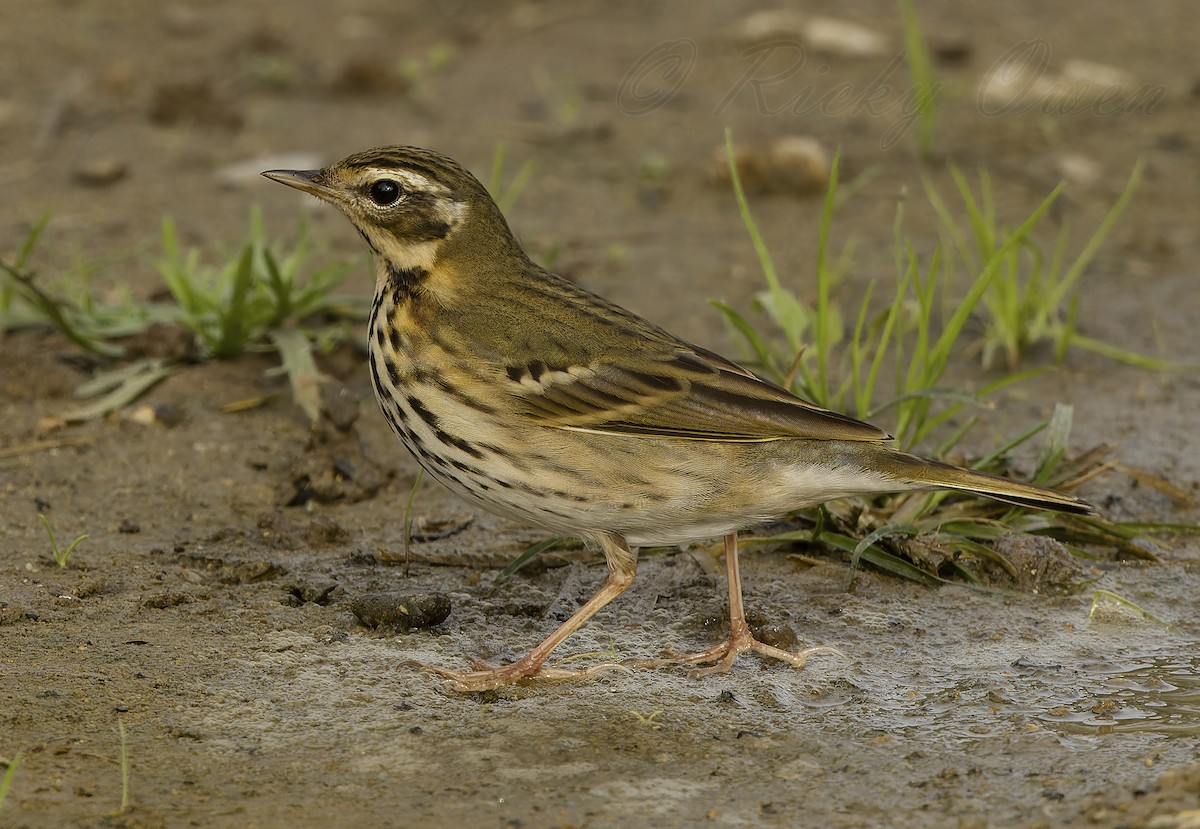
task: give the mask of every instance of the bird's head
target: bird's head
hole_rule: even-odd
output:
[[[416,147],[394,146],[360,152],[319,170],[271,170],[262,175],[315,196],[341,209],[365,239],[381,265],[381,278],[386,271],[422,278],[450,254],[470,256],[484,262],[520,252],[503,217],[486,189],[472,174],[450,158]]]

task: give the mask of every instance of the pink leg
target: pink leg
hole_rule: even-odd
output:
[[[768,645],[754,638],[745,619],[741,585],[736,532],[725,536],[725,553],[729,594],[730,636],[723,642],[704,651],[686,654],[675,653],[663,658],[638,662],[631,661],[624,664],[647,667],[658,664],[680,663],[691,664],[716,663],[707,667],[696,669],[692,674],[698,676],[728,672],[736,658],[747,651],[753,651],[768,657],[787,662],[796,668],[802,668],[809,656],[822,653],[841,654],[836,648],[819,646],[792,652]]]
[[[516,662],[498,667],[484,667],[480,670],[461,672],[413,661],[408,664],[436,673],[448,679],[455,690],[467,692],[490,690],[528,678],[561,679],[587,677],[604,670],[629,670],[625,666],[614,663],[604,663],[585,669],[573,670],[543,666],[550,654],[567,638],[586,623],[592,616],[629,587],[636,573],[636,556],[620,536],[613,535],[602,538],[601,543],[609,568],[609,574],[603,586],[568,619],[528,654]]]

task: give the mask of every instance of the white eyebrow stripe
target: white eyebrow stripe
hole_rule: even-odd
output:
[[[390,168],[370,168],[366,173],[372,181],[386,178],[397,181],[403,188],[410,191],[428,193],[439,196],[447,195],[450,191],[445,186],[421,174],[409,170]]]

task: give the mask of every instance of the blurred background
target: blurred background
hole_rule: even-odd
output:
[[[55,332],[27,293],[0,279],[0,761],[24,755],[6,803],[26,825],[280,825],[286,822],[513,826],[724,825],[1194,826],[1197,803],[1196,536],[1141,536],[1145,523],[1197,521],[1200,387],[1194,367],[1200,355],[1200,23],[1194,1],[722,0],[419,2],[412,0],[0,0],[0,258],[102,336],[89,350]],[[416,491],[416,469],[370,401],[361,314],[374,282],[361,240],[338,212],[261,178],[262,169],[314,167],[381,144],[416,144],[451,155],[487,182],[534,259],[689,339],[742,360],[762,357],[710,302],[719,299],[761,333],[776,378],[821,335],[812,314],[827,287],[834,384],[852,376],[848,339],[857,319],[876,332],[900,274],[939,275],[946,290],[922,308],[911,281],[892,318],[913,344],[922,320],[942,330],[993,253],[1035,216],[1034,229],[1009,249],[996,290],[974,307],[931,390],[906,396],[887,357],[878,396],[965,406],[938,434],[896,433],[958,462],[994,452],[1004,471],[1031,478],[1055,444],[1043,434],[1010,454],[1007,441],[1075,405],[1070,454],[1085,453],[1085,474],[1120,463],[1078,490],[1130,531],[1073,553],[1053,538],[1006,535],[1003,555],[945,553],[939,522],[889,570],[818,544],[777,546],[745,558],[748,601],[805,644],[834,644],[851,655],[792,672],[743,659],[729,676],[702,683],[670,670],[466,697],[398,664],[413,656],[450,665],[515,658],[600,578],[580,550],[544,559],[492,594],[493,573],[545,535],[472,511],[432,483]],[[296,258],[305,279],[323,262],[349,264],[339,290],[357,301],[279,325],[221,353],[199,326],[146,327],[148,309],[169,306],[168,274],[231,272],[259,207],[265,236],[290,243],[302,218],[314,253]],[[720,627],[716,553],[696,550],[646,557],[633,588],[570,643],[575,650],[643,656],[710,636]],[[365,592],[440,591],[449,614],[412,633],[374,632],[347,608]],[[733,161],[779,282],[773,291],[738,209],[724,140],[730,131]],[[118,718],[134,760],[133,811],[118,797]],[[311,379],[290,391],[275,352],[298,342]],[[67,561],[49,558],[51,521],[63,542],[88,535]],[[131,385],[136,393],[103,408],[78,399]],[[838,519],[864,537],[874,526],[845,501]],[[898,404],[871,416],[889,430],[906,418]],[[980,405],[968,393],[1020,379]],[[215,305],[185,323],[229,309],[220,284]],[[425,540],[409,543],[406,501]],[[825,402],[863,414],[853,395]]]
[[[1056,209],[1088,232],[1121,192],[1138,157],[1147,161],[1145,179],[1081,306],[1083,315],[1116,315],[1115,326],[1144,349],[1147,314],[1183,298],[1163,283],[1194,260],[1196,242],[1200,27],[1187,0],[1068,4],[919,2],[912,10],[930,59],[932,114],[921,116],[924,85],[909,62],[903,8],[891,0],[838,3],[698,3],[378,2],[323,3],[6,0],[0,77],[0,240],[11,250],[44,212],[52,216],[39,251],[43,267],[63,267],[73,260],[119,261],[96,277],[150,292],[158,279],[144,251],[154,252],[162,216],[173,216],[186,243],[232,245],[244,234],[250,204],[263,203],[271,231],[285,231],[308,205],[255,175],[295,160],[321,164],[371,146],[401,142],[439,149],[487,178],[499,144],[510,179],[529,163],[528,184],[509,210],[512,224],[531,249],[582,282],[713,345],[707,298],[743,299],[761,280],[723,170],[723,130],[732,128],[758,217],[781,272],[800,289],[812,270],[823,177],[834,152],[841,150],[841,181],[856,184],[833,228],[838,247],[852,236],[858,249],[850,283],[892,273],[892,225],[899,194],[920,195],[922,169],[950,197],[947,165],[991,171],[1001,218],[1019,221],[1062,179],[1069,188]],[[313,219],[336,250],[356,251],[354,234],[340,218],[322,209]],[[935,221],[924,198],[909,198],[908,230],[923,248]],[[1134,278],[1149,306],[1127,313],[1112,307]]]

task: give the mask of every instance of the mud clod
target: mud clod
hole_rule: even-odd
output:
[[[404,632],[414,629],[425,629],[441,623],[449,616],[452,605],[450,597],[443,593],[425,593],[421,594],[392,592],[365,593],[350,599],[348,603],[349,609],[365,626],[377,629],[392,629]]]

